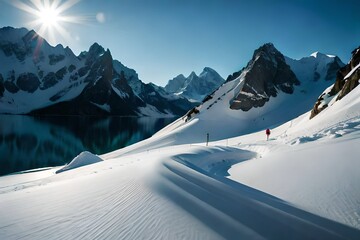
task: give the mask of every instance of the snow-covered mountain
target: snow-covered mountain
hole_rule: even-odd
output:
[[[312,110],[310,118],[314,117],[329,106],[334,104],[336,101],[340,100],[355,88],[359,85],[360,73],[360,47],[352,51],[352,57],[348,64],[343,67],[337,72],[336,79],[335,83],[325,90],[319,97]]]
[[[97,43],[93,44],[88,51],[82,52],[79,56],[75,56],[71,50],[60,45],[52,48],[46,41],[33,31],[28,31],[24,28],[18,29],[6,27],[0,30],[0,113],[21,114],[25,113],[46,114],[82,114],[109,115],[107,114],[142,116],[167,116],[183,114],[194,105],[182,97],[166,94],[157,91],[157,87],[152,84],[145,84],[139,80],[136,72],[113,59],[109,49],[106,50]]]
[[[318,96],[328,87],[332,84],[335,79],[335,69],[339,69],[344,65],[338,57],[334,56],[317,53],[299,60],[291,59],[282,55],[274,46],[270,43],[262,46],[258,49],[254,51],[254,55],[245,68],[229,76],[224,84],[212,94],[208,96],[205,102],[188,113],[183,119],[178,121],[178,127],[187,125],[188,132],[183,130],[182,134],[192,134],[193,131],[197,132],[198,139],[192,139],[196,142],[203,141],[205,135],[209,133],[211,139],[222,139],[228,137],[241,135],[281,124],[310,110],[313,106]],[[217,129],[224,122],[232,126],[231,130],[217,131]],[[206,132],[199,132],[197,125],[203,125]],[[221,120],[217,117],[221,115]]]
[[[269,58],[272,63],[282,66],[280,71],[292,75],[282,62],[284,58],[297,78],[289,83],[270,78],[262,93],[275,89],[262,107],[253,107],[246,111],[230,109],[231,102],[238,94],[245,82],[252,82],[247,73],[256,71],[249,67],[232,77],[187,119],[180,118],[150,138],[125,148],[99,156],[86,152],[81,153],[66,166],[9,175],[0,178],[0,217],[0,235],[0,239],[60,239],[84,238],[89,239],[314,239],[359,239],[360,233],[359,145],[360,141],[360,88],[356,86],[360,80],[358,54],[356,49],[350,62],[351,70],[336,85],[348,86],[352,90],[310,120],[309,102],[313,104],[320,93],[333,82],[327,79],[333,65],[343,65],[335,57],[317,54],[296,61],[278,55]],[[272,129],[268,142],[262,128],[274,122]],[[263,49],[259,56],[270,57],[268,49]],[[295,118],[290,117],[301,112],[309,108],[303,115]],[[309,74],[303,73],[310,66]],[[248,66],[256,66],[252,61]],[[286,119],[290,120],[279,126]]]
[[[207,110],[201,108],[199,113],[185,123],[180,119],[148,139],[125,148],[99,156],[86,152],[81,153],[66,166],[9,175],[0,178],[0,217],[0,234],[0,239],[72,239],[76,238],[97,239],[311,239],[360,239],[360,187],[359,161],[360,127],[360,88],[356,87],[340,100],[335,102],[314,118],[309,119],[310,111],[273,129],[268,142],[263,130],[244,135],[231,136],[238,126],[250,121],[247,126],[253,126],[252,119],[246,115],[255,116],[254,110],[267,110],[278,101],[281,108],[275,113],[267,112],[273,118],[277,114],[289,116],[295,102],[291,96],[299,97],[299,92],[305,95],[305,87],[297,89],[306,84],[298,77],[300,85],[294,87],[292,94],[285,93],[276,87],[277,97],[271,97],[263,106],[246,111],[230,109],[230,97],[225,100],[212,98],[214,105]],[[351,79],[360,80],[354,67],[348,74]],[[224,132],[230,135],[213,142],[212,137]],[[205,141],[210,126],[217,126],[210,134],[210,142]],[[316,87],[323,79],[314,82],[312,78],[307,85]],[[219,114],[209,115],[203,113],[216,108]],[[316,57],[310,57],[305,61],[316,62]],[[285,99],[290,100],[289,105],[280,104]],[[233,121],[230,114],[235,114],[237,122]],[[237,78],[225,84],[237,83]],[[215,107],[222,104],[225,108]]]
[[[180,95],[185,97],[191,101],[196,102],[201,102],[204,98],[215,90],[224,83],[224,79],[214,70],[208,67],[205,67],[198,77],[194,71],[187,77],[181,74],[174,78],[170,80],[165,87],[165,90],[170,93],[172,93],[176,95]]]

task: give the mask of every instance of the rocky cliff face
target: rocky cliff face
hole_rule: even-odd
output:
[[[275,48],[273,44],[269,43],[262,46],[254,52],[253,58],[248,64],[246,68],[242,70],[244,77],[243,83],[236,96],[232,100],[230,104],[230,108],[235,110],[240,109],[244,111],[248,111],[253,107],[261,107],[272,97],[276,97],[279,91],[290,94],[293,93],[295,85],[299,85],[300,83],[296,76],[287,64],[283,55]],[[227,79],[229,81],[236,76],[240,76],[239,73],[235,73]]]
[[[60,45],[53,47],[33,31],[28,31],[24,28],[18,29],[7,27],[0,29],[0,60],[1,64],[0,75],[0,113],[24,114],[28,113],[37,114],[75,114],[98,115],[152,116],[181,115],[193,106],[190,102],[181,97],[169,96],[159,93],[154,85],[144,83],[139,80],[135,71],[126,67],[119,62],[113,59],[109,49],[106,50],[97,43],[93,44],[88,51],[82,53],[76,57],[71,50]]]
[[[314,117],[330,105],[336,101],[340,100],[344,97],[355,88],[359,85],[360,75],[360,47],[352,51],[352,57],[348,64],[344,66],[337,71],[336,80],[334,84],[323,92],[318,99],[313,108],[311,112],[310,118]]]

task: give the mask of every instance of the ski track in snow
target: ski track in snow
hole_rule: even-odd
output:
[[[175,201],[225,238],[230,239],[242,238],[247,239],[308,239],[312,238],[317,239],[337,239],[356,238],[359,232],[346,226],[295,208],[279,199],[241,184],[222,177],[216,177],[191,164],[182,162],[187,160],[182,157],[176,157],[174,161],[168,161],[163,164],[170,172],[163,172],[164,179],[167,179],[176,190],[172,188],[162,190],[166,196]]]

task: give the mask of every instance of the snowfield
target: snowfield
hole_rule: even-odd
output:
[[[0,239],[360,239],[360,149],[360,88],[356,88],[340,101],[335,102],[310,121],[308,112],[273,129],[268,142],[263,131],[242,135],[224,137],[226,133],[231,133],[234,127],[222,118],[214,132],[218,132],[218,138],[206,145],[207,126],[213,126],[215,119],[208,121],[200,114],[185,123],[184,119],[179,119],[156,134],[151,138],[117,151],[99,156],[88,153],[81,154],[71,163],[65,167],[67,171],[56,174],[60,167],[10,175],[0,178]],[[220,108],[214,106],[213,111]]]

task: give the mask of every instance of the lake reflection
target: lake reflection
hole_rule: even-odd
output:
[[[31,169],[62,165],[70,161],[81,152],[86,150],[96,154],[103,154],[129,145],[150,137],[156,132],[174,120],[171,118],[165,118],[159,119],[153,118],[107,117],[69,116],[38,117],[15,115],[0,115],[0,175]]]

